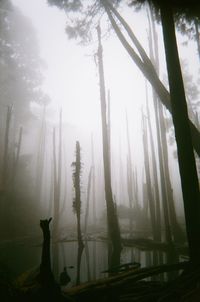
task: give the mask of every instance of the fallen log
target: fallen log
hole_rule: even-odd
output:
[[[122,295],[124,290],[127,294],[127,289],[130,285],[134,285],[136,282],[144,279],[161,273],[168,272],[185,269],[189,267],[189,262],[184,262],[175,264],[168,265],[164,265],[147,268],[143,268],[130,270],[128,272],[124,272],[114,276],[87,283],[65,290],[65,292],[68,296],[73,298],[77,301],[95,301],[102,301],[102,299],[107,299],[104,301],[119,301],[119,295]]]

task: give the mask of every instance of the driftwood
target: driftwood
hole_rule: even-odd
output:
[[[188,262],[177,263],[177,264],[157,266],[149,268],[134,269],[127,272],[121,273],[115,276],[88,283],[83,284],[79,286],[69,289],[64,292],[77,301],[96,301],[150,301],[156,301],[155,298],[159,296],[163,291],[165,295],[165,289],[168,284],[167,282],[158,282],[140,281],[152,276],[160,274],[160,273],[169,272],[186,269],[190,266]],[[183,274],[182,279],[188,279]],[[171,290],[173,290],[173,286],[171,286]],[[146,297],[146,292],[148,294]],[[200,276],[200,270],[199,273]]]

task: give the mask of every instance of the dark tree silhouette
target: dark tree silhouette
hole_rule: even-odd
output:
[[[171,99],[172,115],[175,130],[175,134],[177,145],[178,157],[181,180],[185,211],[186,221],[188,240],[190,248],[190,254],[192,262],[200,262],[199,254],[200,254],[199,238],[200,224],[200,197],[198,180],[195,162],[190,131],[188,120],[188,115],[186,101],[178,53],[175,32],[172,7],[166,4],[165,5],[161,4],[161,16],[164,39],[165,48],[169,82]]]
[[[40,220],[40,226],[42,230],[43,234],[42,256],[41,258],[40,271],[39,275],[41,284],[41,285],[46,286],[50,286],[53,282],[54,284],[54,278],[51,270],[51,266],[50,247],[50,232],[49,225],[52,219],[51,217],[50,219]]]
[[[78,140],[76,143],[76,161],[72,163],[72,167],[74,168],[73,177],[73,183],[75,192],[75,196],[73,202],[73,210],[77,217],[77,229],[78,243],[79,247],[84,247],[81,230],[81,188],[80,184],[81,170],[81,164],[80,145]]]
[[[175,33],[174,16],[175,13],[180,14],[181,11],[186,11],[190,15],[196,16],[195,10],[200,6],[196,1],[146,1],[152,5],[152,4],[159,9],[162,25],[166,59],[170,91],[171,101],[171,109],[177,145],[179,168],[181,179],[183,198],[185,211],[186,225],[191,261],[195,263],[200,263],[199,253],[200,255],[200,247],[198,242],[200,227],[200,196],[197,172],[196,167],[192,143],[185,93],[180,64]],[[145,1],[137,1],[141,3]]]
[[[97,27],[98,41],[99,45],[98,46],[98,64],[99,72],[100,90],[101,112],[102,128],[103,148],[103,152],[104,174],[104,178],[105,194],[107,210],[108,233],[112,246],[113,251],[117,254],[117,251],[121,251],[121,239],[120,232],[117,215],[113,199],[111,182],[110,159],[109,149],[108,132],[107,130],[108,124],[106,116],[106,106],[105,83],[104,77],[103,56],[103,51],[101,41],[101,31],[100,26]]]

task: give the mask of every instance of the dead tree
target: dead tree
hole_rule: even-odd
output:
[[[43,234],[43,237],[42,254],[40,267],[39,280],[42,286],[47,286],[47,287],[54,283],[54,279],[53,274],[51,268],[50,246],[50,232],[49,225],[52,219],[51,217],[49,220],[40,220],[40,226],[42,230]]]
[[[12,188],[14,192],[15,190],[15,188],[16,176],[18,168],[19,160],[21,149],[22,139],[23,131],[23,127],[21,126],[19,131],[19,135],[17,143],[17,147],[16,154],[14,158],[13,170],[12,177]]]
[[[10,127],[12,111],[12,106],[8,106],[7,108],[6,125],[4,141],[4,148],[3,159],[2,176],[2,189],[5,190],[8,184],[8,162],[9,160],[8,156],[9,150],[8,152],[9,144],[9,137]]]
[[[87,193],[86,202],[86,207],[85,220],[85,224],[84,231],[86,237],[87,235],[87,229],[88,223],[89,209],[90,205],[89,207],[90,196],[91,186],[92,170],[92,167],[91,167],[89,172],[88,179]]]
[[[152,229],[153,235],[153,239],[157,241],[159,240],[159,231],[156,224],[155,207],[155,202],[152,190],[152,184],[150,172],[148,145],[147,137],[147,133],[146,124],[143,116],[143,143],[144,159],[145,169],[146,179],[148,198],[149,202],[149,206],[151,222]]]
[[[103,51],[101,41],[101,33],[100,26],[97,27],[98,41],[98,51],[97,55],[98,59],[99,77],[100,83],[100,93],[101,109],[102,127],[103,149],[104,176],[105,194],[107,210],[108,234],[112,245],[113,251],[121,251],[121,240],[120,231],[119,227],[118,220],[114,204],[112,191],[111,180],[110,162],[109,149],[108,133],[107,128],[108,124],[106,116],[106,107],[105,84],[104,74],[103,57]]]
[[[94,149],[93,134],[91,137],[91,148],[92,164],[92,192],[93,208],[93,224],[95,228],[96,226],[96,219],[97,221],[96,216],[96,175],[95,171],[96,171],[95,167],[94,158]]]
[[[156,156],[154,143],[153,136],[152,127],[150,117],[150,113],[148,103],[148,97],[147,86],[146,89],[146,102],[147,114],[149,130],[150,141],[152,157],[153,176],[154,180],[155,201],[155,214],[156,224],[159,230],[158,235],[158,240],[160,241],[162,240],[161,227],[161,218],[160,199],[159,190],[158,177],[156,160]]]
[[[78,245],[83,248],[84,246],[82,238],[81,227],[81,189],[80,185],[81,169],[81,165],[80,146],[79,141],[77,141],[76,144],[76,161],[72,163],[72,167],[74,168],[73,175],[73,183],[75,192],[75,196],[73,202],[73,210],[77,217],[77,229]]]

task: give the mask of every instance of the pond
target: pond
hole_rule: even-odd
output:
[[[79,271],[78,256],[78,246],[76,241],[64,242],[53,244],[52,253],[55,259],[55,249],[57,260],[52,259],[54,275],[58,281],[60,274],[63,270],[67,266],[67,272],[71,279],[70,286],[76,285],[78,279],[80,283],[105,277],[109,274],[103,272],[108,270],[108,249],[107,242],[95,240],[85,242],[86,243],[81,256],[80,269]],[[24,240],[24,242],[8,242],[0,245],[0,263],[1,271],[7,271],[13,278],[26,271],[38,268],[40,263],[42,246],[33,242]],[[152,250],[145,251],[134,247],[124,247],[121,253],[120,262],[122,264],[132,262],[136,262],[140,263],[142,267],[176,262],[180,260],[178,256],[173,253],[169,253]]]

